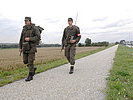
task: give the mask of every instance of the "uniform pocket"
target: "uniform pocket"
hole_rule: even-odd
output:
[[[29,51],[30,49],[30,47],[29,42],[24,42],[23,45],[23,51]]]
[[[37,52],[37,48],[35,47],[31,47],[30,52],[30,53],[34,53]]]

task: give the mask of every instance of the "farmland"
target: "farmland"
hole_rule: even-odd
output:
[[[22,56],[19,56],[19,54],[18,49],[1,49],[0,52],[0,72],[4,71],[8,71],[15,70],[15,69],[24,67],[23,61],[22,60]],[[38,51],[36,55],[36,59],[35,63],[36,65],[43,64],[48,63],[46,62],[54,61],[59,59],[64,58],[64,52],[60,52],[61,47],[60,49],[60,47],[47,47],[43,48],[38,48]],[[95,50],[99,48],[104,48],[102,47],[77,47],[77,54],[85,53],[86,52]]]

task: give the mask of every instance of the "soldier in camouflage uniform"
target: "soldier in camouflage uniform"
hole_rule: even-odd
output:
[[[35,54],[37,51],[36,45],[36,41],[39,41],[40,39],[40,34],[39,29],[35,26],[36,25],[31,23],[31,18],[29,17],[25,17],[25,26],[23,28],[21,35],[19,44],[20,50],[19,50],[20,52],[23,51],[23,61],[25,65],[26,63],[29,68],[29,74],[26,80],[24,81],[29,81],[33,80],[33,77],[37,68],[35,67],[34,66]]]
[[[69,26],[64,29],[64,31],[62,39],[62,48],[63,50],[65,46],[65,55],[67,59],[70,63],[71,64],[70,69],[69,75],[70,73],[71,75],[74,71],[75,57],[76,45],[79,41],[81,37],[80,32],[80,31],[79,27],[78,27],[74,25],[72,25],[73,21],[73,19],[72,18],[68,18],[68,22]]]

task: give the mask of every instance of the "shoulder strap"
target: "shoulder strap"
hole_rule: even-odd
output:
[[[35,35],[35,26],[32,27],[32,33],[34,37]]]
[[[70,33],[69,33],[67,34],[66,35],[66,40],[67,40]],[[66,27],[65,30],[66,32],[66,29],[69,27]]]

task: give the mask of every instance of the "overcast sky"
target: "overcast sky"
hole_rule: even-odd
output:
[[[5,43],[10,42],[14,43],[18,43],[23,25],[24,25],[24,16],[28,16],[32,17],[32,22],[43,27],[45,29],[42,34],[42,42],[45,43],[61,43],[61,39],[63,32],[64,28],[68,25],[67,22],[67,18],[72,17],[75,21],[77,13],[78,12],[77,26],[79,26],[81,31],[82,38],[80,42],[84,42],[86,37],[87,38],[91,38],[93,42],[102,41],[107,41],[112,42],[119,41],[123,39],[128,40],[133,40],[133,0],[1,0],[0,5],[0,42]]]

